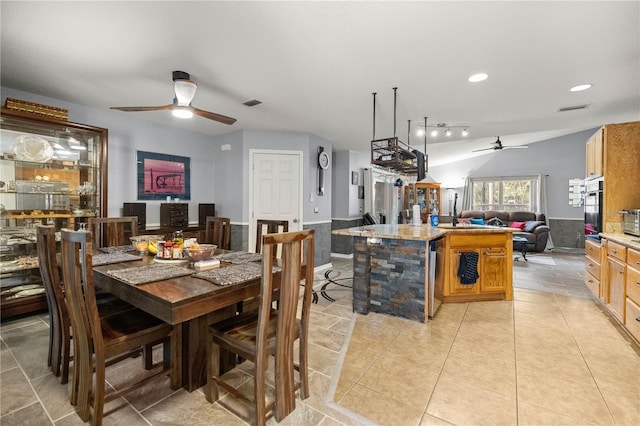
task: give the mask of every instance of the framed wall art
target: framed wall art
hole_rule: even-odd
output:
[[[168,196],[185,200],[190,200],[190,158],[172,155],[161,154],[141,151],[137,151],[137,176],[138,200],[165,200]]]

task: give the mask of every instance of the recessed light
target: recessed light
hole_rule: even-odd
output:
[[[469,82],[480,82],[486,80],[488,77],[489,76],[485,73],[476,73],[478,74],[471,75],[468,79]]]
[[[592,84],[582,84],[573,87],[569,89],[571,92],[575,92],[582,91],[589,89],[592,87]]]

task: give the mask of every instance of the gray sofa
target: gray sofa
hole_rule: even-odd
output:
[[[546,223],[545,215],[541,213],[536,213],[529,211],[517,211],[513,212],[503,211],[472,211],[462,211],[457,217],[462,220],[479,219],[483,219],[486,224],[494,218],[500,219],[504,226],[509,226],[514,222],[525,222],[522,231],[513,233],[514,237],[517,236],[527,238],[527,251],[542,252],[545,250],[550,230]]]

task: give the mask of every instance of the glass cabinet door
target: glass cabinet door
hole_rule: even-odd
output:
[[[93,216],[98,216],[107,209],[107,130],[9,109],[3,107],[0,119],[0,288],[2,292],[1,312],[2,318],[46,308],[45,292],[37,293],[41,285],[37,259],[36,224],[54,224],[57,230],[64,227],[78,228],[78,224]]]

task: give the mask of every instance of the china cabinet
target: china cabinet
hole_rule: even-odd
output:
[[[440,183],[430,182],[419,182],[405,186],[404,203],[404,210],[410,210],[414,204],[418,204],[420,208],[421,217],[423,221],[427,220],[428,216],[437,210],[440,215],[441,213],[441,204]]]
[[[0,121],[0,266],[1,318],[5,318],[47,308],[46,300],[38,268],[35,226],[39,224],[54,224],[57,231],[64,227],[79,228],[88,218],[107,211],[107,129],[84,125],[2,107]]]

